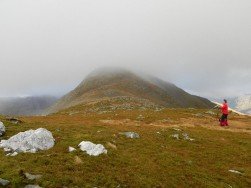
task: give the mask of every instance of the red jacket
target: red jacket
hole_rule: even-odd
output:
[[[223,103],[221,107],[221,110],[223,114],[228,114],[228,104],[227,103]]]

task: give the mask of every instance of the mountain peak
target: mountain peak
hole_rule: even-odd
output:
[[[56,112],[76,105],[88,103],[107,99],[111,99],[121,97],[128,97],[134,100],[147,101],[156,105],[163,107],[175,107],[184,108],[188,107],[201,108],[207,108],[212,106],[212,104],[209,100],[196,96],[191,95],[173,84],[168,82],[164,81],[152,76],[140,75],[126,69],[120,68],[103,68],[95,70],[88,75],[80,84],[77,88],[72,91],[59,100],[55,105],[50,108],[49,112]]]

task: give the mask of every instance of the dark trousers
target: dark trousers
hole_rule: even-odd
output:
[[[221,118],[219,120],[222,126],[227,126],[228,124],[227,120],[228,114],[222,114]]]

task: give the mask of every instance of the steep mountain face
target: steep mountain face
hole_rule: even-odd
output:
[[[240,96],[229,100],[230,106],[235,109],[243,113],[250,114],[251,114],[251,94],[247,94],[247,95]]]
[[[104,70],[99,70],[92,73],[75,89],[63,97],[46,112],[51,113],[56,112],[76,105],[88,103],[98,101],[105,99],[109,99],[121,97],[128,97],[136,99],[143,99],[150,102],[163,107],[179,107],[208,108],[214,105],[209,100],[199,97],[188,94],[188,93],[172,84],[161,80],[157,78],[149,76],[145,76],[143,77],[126,70],[115,70],[108,69]]]
[[[49,96],[41,96],[37,97],[33,97],[17,98],[0,98],[0,114],[9,115],[38,115],[42,114],[42,112],[56,102],[58,98]]]

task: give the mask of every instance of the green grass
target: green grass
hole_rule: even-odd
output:
[[[20,154],[15,157],[6,157],[2,149],[0,152],[0,178],[11,180],[11,187],[21,187],[27,184],[38,184],[43,187],[122,187],[230,187],[251,187],[251,135],[248,133],[243,133],[215,130],[211,130],[200,126],[190,127],[181,127],[182,131],[188,133],[195,141],[176,140],[169,136],[177,132],[170,126],[182,123],[182,118],[188,118],[193,116],[193,114],[205,112],[203,110],[171,109],[167,109],[159,112],[148,110],[119,111],[102,114],[84,114],[82,113],[70,116],[63,114],[54,115],[46,117],[23,117],[24,123],[20,125],[15,125],[4,121],[3,117],[0,117],[8,129],[3,138],[7,138],[21,131],[42,127],[46,128],[52,132],[56,141],[56,145],[51,149],[47,151],[42,151],[35,154]],[[107,147],[108,151],[108,155],[101,155],[97,157],[92,157],[79,150],[73,153],[68,153],[68,146],[76,147],[82,140],[86,140],[106,145],[107,141],[113,143],[117,146],[117,150]],[[130,124],[120,125],[103,123],[100,121],[105,119],[118,120],[129,119],[132,121],[139,121],[141,126],[135,126]],[[44,175],[41,179],[34,181],[29,181],[25,179],[20,175],[20,171]],[[134,131],[140,134],[140,139],[128,139],[118,133],[124,131]],[[173,121],[162,126],[151,126],[150,123],[169,118]],[[243,175],[234,174],[227,171],[231,169],[242,171]],[[75,156],[80,157],[83,162],[82,164],[75,164]],[[211,123],[213,117],[208,116],[208,123]],[[197,123],[205,118],[197,117]],[[139,115],[143,115],[143,119],[138,120]]]

